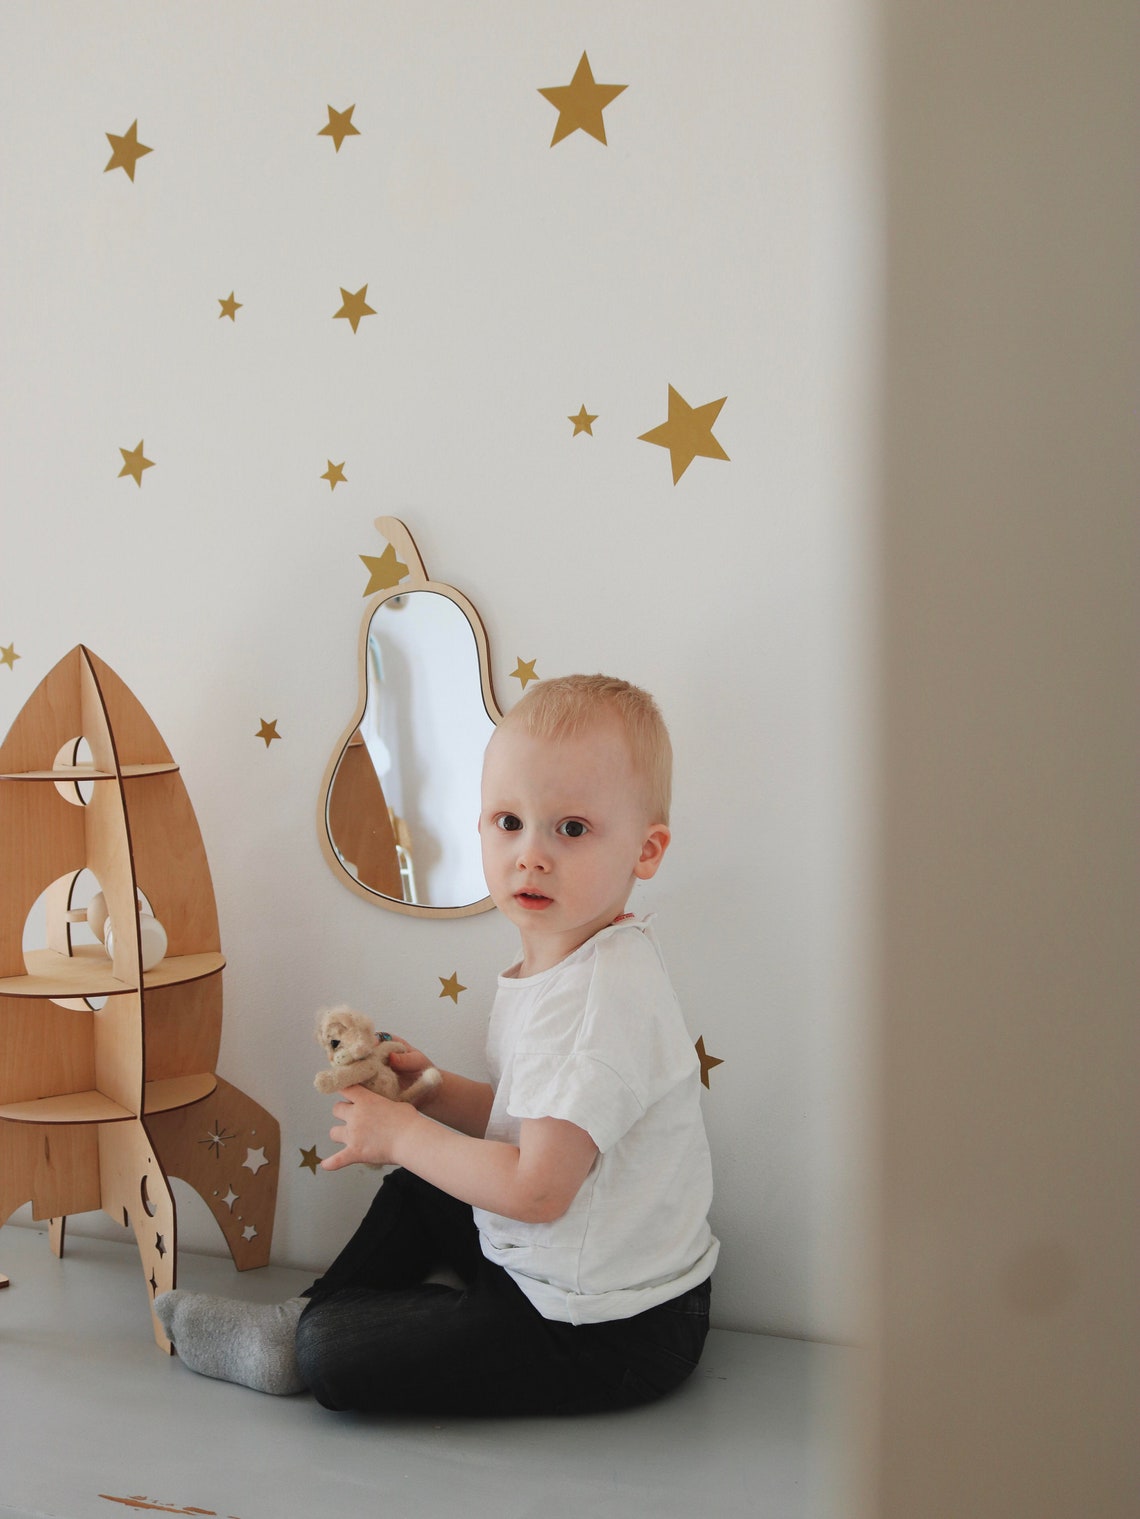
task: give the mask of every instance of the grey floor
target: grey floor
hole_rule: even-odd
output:
[[[64,1260],[52,1256],[45,1231],[9,1225],[0,1230],[0,1271],[12,1279],[0,1295],[0,1515],[5,1519],[102,1519],[156,1512],[238,1519],[432,1519],[459,1513],[466,1519],[569,1519],[673,1519],[845,1519],[842,1399],[853,1353],[835,1346],[713,1330],[697,1374],[676,1396],[648,1409],[569,1420],[383,1420],[325,1412],[309,1397],[273,1398],[197,1376],[154,1346],[143,1278],[133,1245],[68,1236]],[[308,1284],[306,1274],[279,1267],[238,1275],[226,1259],[181,1256],[178,1285],[262,1301],[280,1300]]]

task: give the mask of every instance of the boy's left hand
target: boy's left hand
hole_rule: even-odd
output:
[[[410,1104],[392,1101],[362,1086],[347,1087],[333,1107],[333,1116],[341,1121],[330,1130],[330,1138],[345,1147],[320,1162],[321,1168],[331,1171],[356,1163],[379,1165],[391,1163],[397,1136],[409,1122],[415,1122],[418,1115]]]

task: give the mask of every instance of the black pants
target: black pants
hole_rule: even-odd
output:
[[[626,1407],[656,1399],[685,1381],[698,1362],[708,1329],[709,1281],[673,1300],[628,1319],[578,1326],[543,1319],[505,1270],[484,1258],[470,1208],[404,1170],[388,1175],[358,1230],[329,1269],[305,1294],[310,1299],[298,1325],[296,1347],[302,1375],[316,1398],[329,1409],[400,1413],[509,1415],[591,1412]],[[425,1283],[423,1277],[440,1266],[449,1266],[465,1284],[460,1288]]]

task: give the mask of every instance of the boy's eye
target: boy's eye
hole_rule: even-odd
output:
[[[580,838],[588,832],[587,824],[577,819],[568,819],[558,825],[557,831],[564,836],[574,838]]]
[[[523,825],[520,819],[515,814],[505,814],[496,819],[496,823],[499,828],[505,831],[517,831],[521,829]]]

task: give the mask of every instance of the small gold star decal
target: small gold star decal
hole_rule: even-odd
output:
[[[269,1164],[263,1147],[256,1149],[247,1149],[247,1155],[242,1164],[244,1168],[249,1168],[255,1176],[260,1168]]]
[[[570,85],[540,88],[539,91],[559,112],[550,146],[554,145],[577,130],[581,130],[606,145],[606,138],[602,112],[628,86],[599,84],[594,79],[587,55],[584,51]]]
[[[108,172],[116,168],[122,168],[133,182],[135,175],[135,167],[139,158],[153,151],[150,147],[139,143],[137,135],[138,124],[137,119],[123,136],[109,133],[105,134],[113,149],[112,155],[103,172]]]
[[[524,661],[521,657],[517,659],[516,669],[511,672],[511,676],[520,680],[521,685],[524,690],[529,681],[540,679],[535,672],[536,660]]]
[[[243,303],[237,302],[233,290],[228,298],[219,298],[220,311],[219,318],[229,317],[232,321],[236,321],[236,311],[242,308]]]
[[[315,1145],[312,1148],[300,1150],[301,1158],[299,1168],[307,1169],[315,1175],[319,1165],[320,1158]]]
[[[576,416],[572,415],[568,417],[574,427],[573,437],[583,433],[592,436],[592,422],[597,420],[597,416],[588,414],[584,405]]]
[[[143,470],[153,467],[153,462],[145,458],[143,452],[144,443],[142,439],[135,449],[129,450],[119,447],[124,462],[118,478],[129,476],[135,479],[137,485],[141,488]]]
[[[350,135],[360,135],[359,130],[352,123],[351,119],[355,106],[351,104],[344,112],[336,111],[330,104],[327,108],[330,121],[316,134],[330,136],[338,153],[345,138]]]
[[[344,287],[340,287],[343,305],[334,315],[334,319],[343,318],[350,322],[353,332],[357,331],[360,321],[367,315],[376,314],[375,310],[366,303],[367,283],[354,294],[347,291]]]
[[[332,460],[328,460],[328,469],[320,478],[328,481],[330,485],[330,490],[334,490],[337,483],[348,483],[344,471],[344,461],[335,465]]]
[[[282,737],[277,731],[276,724],[277,720],[269,721],[262,719],[260,728],[255,736],[264,740],[267,750],[273,740],[278,740]]]
[[[638,439],[669,449],[674,483],[676,484],[695,457],[699,456],[728,461],[729,457],[712,434],[712,428],[727,397],[692,408],[670,384],[668,390],[668,420]]]
[[[389,544],[382,557],[358,555],[369,571],[370,578],[363,595],[366,597],[396,585],[410,572],[407,565],[398,560],[394,547]]]
[[[464,985],[459,984],[457,973],[453,973],[449,978],[439,977],[442,989],[439,998],[448,997],[457,1005],[459,994],[467,989]]]
[[[722,1059],[708,1054],[705,1049],[703,1035],[696,1042],[695,1048],[700,1062],[700,1069],[701,1081],[706,1088],[710,1088],[709,1071],[723,1063]]]
[[[13,670],[16,659],[23,657],[16,652],[13,644],[8,646],[0,646],[0,664],[4,664]]]

